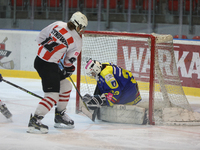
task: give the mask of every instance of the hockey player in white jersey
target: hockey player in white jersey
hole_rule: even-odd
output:
[[[42,85],[44,93],[44,97],[39,103],[35,111],[34,115],[31,114],[27,132],[30,133],[38,132],[44,133],[48,133],[48,126],[41,123],[41,121],[44,117],[51,109],[56,104],[55,113],[55,117],[54,119],[55,123],[54,127],[58,128],[63,127],[63,123],[66,128],[74,128],[74,121],[65,113],[68,101],[69,101],[70,95],[72,88],[71,82],[65,78],[68,77],[74,72],[75,68],[73,64],[76,60],[81,51],[82,47],[82,39],[80,36],[88,24],[88,21],[86,16],[80,12],[75,12],[67,23],[60,21],[55,22],[44,28],[39,34],[36,40],[39,46],[38,52],[34,63],[34,67],[37,71],[42,81]],[[58,66],[62,58],[64,61],[64,70],[60,70]]]

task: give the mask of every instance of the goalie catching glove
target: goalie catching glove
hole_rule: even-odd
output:
[[[106,98],[104,94],[103,93],[100,97],[100,95],[96,95],[92,96],[89,94],[85,94],[82,99],[83,101],[84,102],[85,102],[89,109],[94,110],[97,108],[99,108],[104,105],[106,105]]]

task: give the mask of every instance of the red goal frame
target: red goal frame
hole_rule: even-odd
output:
[[[154,69],[155,59],[154,61],[155,49],[155,36],[154,36],[150,34],[131,33],[119,32],[115,32],[97,31],[85,31],[84,34],[95,34],[104,35],[121,36],[130,36],[134,37],[147,38],[151,39],[151,55],[150,68],[150,72],[149,89],[149,122],[151,125],[155,125],[155,123],[153,119],[153,113],[154,95],[154,80],[155,74]],[[76,84],[78,91],[80,91],[80,87],[81,69],[81,52],[77,60],[77,80]],[[77,91],[76,94],[76,112],[79,112],[79,95]]]

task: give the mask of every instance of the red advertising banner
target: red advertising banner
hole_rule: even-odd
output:
[[[150,67],[150,57],[151,57],[150,53],[151,53],[147,42],[143,41],[118,40],[118,44],[117,63],[118,65],[131,71],[136,79],[136,80],[141,81],[149,81]],[[182,85],[182,86],[200,88],[200,46],[196,45],[195,45],[174,44],[174,53],[176,64]],[[172,58],[172,54],[166,48],[158,47],[158,59],[160,68],[165,79],[169,78],[172,79],[175,74],[174,70],[175,66]]]
[[[118,40],[118,44],[117,61],[117,65],[121,67],[131,71],[138,82],[139,81],[149,82],[150,66],[150,52],[148,49],[148,44],[145,43],[147,42],[139,41],[120,40]]]
[[[5,50],[5,44],[4,43],[0,43],[0,51],[1,49],[0,54],[0,61],[4,56],[3,55],[6,51],[2,51]],[[3,53],[3,54],[2,54],[2,53]]]
[[[178,44],[174,44],[174,52],[177,64],[177,66],[180,78],[183,86],[191,87],[200,88],[200,46],[198,45],[192,45]]]

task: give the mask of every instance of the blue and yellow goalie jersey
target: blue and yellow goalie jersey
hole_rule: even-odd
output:
[[[100,91],[100,93],[104,93],[106,97],[106,102],[108,106],[112,106],[114,104],[121,104],[134,105],[138,103],[141,99],[140,93],[138,88],[137,83],[132,74],[130,71],[123,69],[115,65],[111,65],[110,63],[106,63],[102,64],[104,69],[100,72],[99,81],[97,82],[97,86]]]

